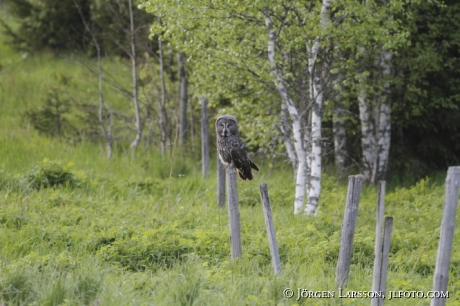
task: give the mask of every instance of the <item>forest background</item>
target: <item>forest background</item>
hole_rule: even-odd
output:
[[[293,286],[331,289],[345,191],[341,180],[349,174],[365,173],[370,184],[363,197],[364,214],[354,253],[356,272],[350,286],[364,289],[372,258],[374,194],[373,183],[382,178],[390,181],[389,211],[401,220],[392,249],[393,286],[402,290],[430,288],[442,201],[442,178],[448,166],[459,164],[459,79],[460,7],[455,1],[433,2],[340,2],[311,2],[307,4],[257,1],[250,5],[239,1],[224,4],[190,1],[180,7],[170,0],[133,3],[126,1],[2,1],[1,98],[2,134],[1,192],[5,195],[1,212],[3,272],[1,282],[3,300],[22,305],[40,300],[53,304],[109,302],[113,286],[123,286],[127,296],[148,300],[153,294],[165,303],[186,299],[184,303],[197,303],[217,296],[228,303],[260,303],[264,300],[289,303],[281,295],[283,287]],[[274,210],[280,230],[281,251],[288,274],[278,280],[269,276],[269,257],[259,226],[260,217],[245,221],[246,262],[234,267],[228,259],[224,212],[215,205],[215,179],[200,177],[201,102],[209,99],[210,145],[214,146],[213,121],[220,113],[235,114],[252,157],[264,167],[259,179],[273,183]],[[309,200],[312,162],[306,156],[302,167],[299,152],[314,157],[314,114],[317,109],[321,121],[319,141],[321,193],[314,207],[317,218],[295,219],[290,215],[303,211],[304,199],[299,206],[294,176],[305,170],[305,190],[299,192]],[[258,196],[252,184],[240,187],[242,214],[258,211]],[[183,280],[188,285],[169,296],[153,285],[168,286],[161,276],[180,287],[180,274],[197,276]],[[366,159],[366,140],[373,138],[374,160]],[[381,170],[378,158],[387,146],[388,158]],[[382,113],[388,114],[384,130],[377,128]],[[419,231],[417,224],[426,224],[424,237],[413,234]],[[300,275],[295,270],[307,263],[315,263]],[[315,43],[320,47],[315,60],[311,60]],[[39,285],[38,277],[45,271],[47,281]],[[322,105],[316,109],[318,93],[323,93]],[[229,288],[227,276],[239,275]],[[450,283],[457,289],[458,281],[455,272]],[[250,281],[255,268],[261,279]],[[297,120],[288,107],[293,105],[298,112]],[[312,276],[319,272],[325,276],[320,282]],[[279,83],[291,97],[282,97]],[[208,218],[219,222],[206,228]],[[382,105],[390,105],[390,111],[380,111]],[[296,150],[299,138],[304,149]],[[101,219],[91,221],[92,214]]]

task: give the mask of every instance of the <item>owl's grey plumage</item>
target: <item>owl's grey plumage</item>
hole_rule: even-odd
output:
[[[252,169],[259,171],[258,167],[252,162],[248,155],[247,148],[243,141],[239,135],[238,123],[235,117],[228,115],[218,117],[215,123],[217,136],[217,148],[220,159],[225,167],[232,167],[236,168],[240,178],[244,180],[252,180],[253,178]]]

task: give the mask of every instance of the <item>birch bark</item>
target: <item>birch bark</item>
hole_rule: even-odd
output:
[[[317,58],[320,51],[320,37],[318,36],[310,50],[308,61],[308,68],[310,76],[310,97],[312,105],[311,149],[310,162],[310,178],[308,199],[305,211],[306,215],[312,215],[316,214],[321,188],[321,171],[322,135],[321,131],[323,99],[323,86],[321,68],[317,64]],[[323,0],[320,14],[321,14],[320,24],[322,29],[326,28],[328,20],[327,14],[330,8],[332,0]],[[326,69],[325,68],[323,63],[322,69]]]
[[[165,82],[164,67],[163,44],[161,39],[158,40],[159,48],[159,61],[160,67],[161,89],[161,97],[159,107],[160,108],[159,115],[160,137],[160,141],[161,145],[160,145],[162,157],[165,154],[167,137],[166,124],[167,120],[166,107],[165,109],[166,99],[166,89]]]
[[[294,177],[296,177],[297,169],[297,164],[298,162],[294,147],[293,146],[291,140],[291,133],[288,121],[288,112],[285,103],[282,103],[281,108],[281,119],[280,130],[283,137],[287,155],[293,169],[294,173]]]
[[[391,136],[391,105],[389,99],[391,89],[390,88],[390,84],[386,82],[381,96],[379,124],[378,129],[378,143],[379,147],[378,166],[378,176],[373,181],[374,184],[380,180],[385,178],[388,168],[389,153]],[[386,80],[390,75],[391,71],[390,66],[390,62],[392,58],[392,53],[382,49],[380,65],[382,69],[383,79]]]
[[[371,106],[369,105],[368,96],[366,92],[365,85],[369,82],[369,78],[362,72],[359,77],[360,85],[360,90],[358,94],[359,116],[361,124],[361,137],[363,173],[364,179],[369,182],[372,176],[372,172],[374,160],[375,145],[374,128],[374,123],[371,117]]]
[[[333,133],[334,143],[335,163],[337,171],[337,176],[340,177],[344,174],[345,168],[347,164],[346,135],[345,117],[343,114],[343,105],[338,101],[334,104],[333,121]]]
[[[134,30],[134,24],[132,6],[132,0],[129,0],[129,6],[130,28],[130,35],[132,66],[132,95],[134,108],[135,112],[136,132],[136,136],[134,140],[131,144],[132,153],[134,154],[141,140],[142,136],[142,126],[138,96],[137,68],[137,61],[134,36],[135,35]]]
[[[179,76],[180,86],[179,90],[180,94],[180,129],[179,142],[182,147],[185,143],[186,138],[187,122],[187,116],[186,118],[187,113],[188,91],[188,81],[186,72],[185,59],[185,54],[180,52],[178,56],[179,70]]]
[[[276,40],[277,36],[274,30],[268,8],[264,8],[263,13],[264,11],[265,22],[268,32],[268,57],[270,65],[270,69],[277,81],[275,81],[277,90],[281,97],[282,101],[290,116],[292,121],[292,129],[294,141],[294,146],[298,161],[297,168],[296,183],[294,205],[294,213],[298,214],[302,212],[304,207],[305,185],[306,179],[306,173],[305,169],[307,164],[306,158],[307,158],[305,149],[303,145],[302,130],[302,126],[300,121],[301,117],[294,103],[290,97],[283,77],[276,64],[275,54]]]
[[[77,8],[81,17],[86,30],[90,35],[96,49],[97,55],[97,63],[98,71],[97,69],[98,87],[99,102],[98,113],[98,119],[100,127],[105,139],[106,155],[108,159],[111,159],[113,152],[113,146],[114,138],[112,134],[112,130],[113,122],[112,112],[109,107],[108,103],[105,101],[103,93],[103,70],[101,50],[99,43],[95,34],[88,23],[85,19],[80,6],[75,2]],[[107,109],[108,114],[107,115],[108,123],[105,127],[104,108]]]
[[[383,49],[374,63],[374,68],[378,71],[377,75],[381,75],[380,79],[384,80],[383,88],[380,93],[376,93],[373,97],[375,101],[369,98],[365,88],[370,81],[368,77],[363,74],[365,73],[360,74],[360,90],[358,97],[361,126],[362,140],[362,154],[363,174],[366,180],[374,184],[380,180],[384,179],[387,171],[391,136],[391,105],[388,98],[390,93],[390,86],[388,82],[388,76],[391,74],[390,63],[393,54]]]

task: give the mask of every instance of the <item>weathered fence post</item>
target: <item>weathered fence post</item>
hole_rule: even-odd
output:
[[[361,188],[363,179],[363,175],[359,174],[360,175],[349,176],[349,183],[344,218],[342,226],[341,242],[336,273],[336,284],[337,288],[344,288],[347,284],[351,259],[354,234],[356,223]]]
[[[228,208],[230,231],[231,259],[234,259],[242,256],[242,252],[240,230],[240,222],[238,204],[237,184],[236,177],[236,169],[232,167],[226,169],[227,171],[227,188]]]
[[[385,185],[386,181],[380,181],[378,194],[376,214],[376,233],[374,255],[373,282],[372,287],[372,291],[375,292],[380,290],[380,284],[382,256],[382,229],[384,217],[384,209]],[[371,300],[371,305],[374,306],[383,305],[383,300],[378,297],[373,297]]]
[[[201,124],[202,130],[201,128],[202,140],[202,172],[203,176],[207,177],[209,172],[209,141],[208,118],[207,110],[208,106],[208,101],[205,97],[201,97],[201,107],[202,113]]]
[[[260,193],[262,202],[263,210],[265,221],[268,237],[270,251],[272,259],[272,263],[274,270],[275,275],[279,275],[281,272],[281,266],[276,238],[275,230],[271,210],[270,203],[268,195],[267,184],[263,182],[260,186]]]
[[[379,287],[377,291],[379,291],[384,294],[386,290],[387,272],[389,259],[389,255],[391,242],[391,238],[393,221],[393,217],[385,217],[385,226],[383,243],[383,247],[381,265],[380,276]],[[378,305],[383,305],[383,297],[382,299],[378,299],[379,303]]]
[[[217,154],[217,195],[218,203],[219,207],[224,207],[225,205],[225,169],[219,157],[219,154]]]
[[[445,185],[445,196],[444,207],[441,226],[440,237],[433,283],[433,291],[441,293],[443,295],[431,300],[431,306],[444,306],[446,301],[447,287],[449,275],[449,270],[455,224],[455,220],[458,201],[460,182],[460,167],[449,167]]]

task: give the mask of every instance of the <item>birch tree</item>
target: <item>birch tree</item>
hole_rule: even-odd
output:
[[[381,38],[372,44],[369,44],[369,39],[361,44],[359,48],[363,56],[362,66],[358,78],[359,82],[358,89],[358,95],[359,115],[361,126],[362,164],[362,170],[365,179],[373,184],[380,180],[385,179],[388,165],[391,134],[391,107],[389,98],[390,94],[390,81],[391,71],[390,66],[392,54],[389,48],[394,48],[400,41],[404,37],[404,33],[397,35],[392,34],[389,30],[393,27],[393,14],[391,10],[387,10],[385,0],[382,5],[372,5],[366,1],[364,7],[370,15],[376,10],[387,11],[385,19],[389,32],[381,32],[372,29],[365,34],[376,36]]]
[[[90,36],[93,44],[96,49],[97,63],[98,97],[99,102],[98,111],[98,121],[103,135],[105,140],[106,157],[111,160],[113,153],[113,146],[114,138],[112,130],[113,126],[113,122],[112,113],[108,104],[105,100],[104,96],[103,83],[103,67],[102,60],[101,47],[95,31],[91,26],[89,22],[85,18],[81,8],[75,0],[75,4],[82,19],[86,31]]]
[[[361,86],[358,97],[359,103],[359,114],[361,125],[362,141],[362,153],[363,173],[366,180],[374,183],[385,178],[388,164],[391,132],[391,108],[389,100],[390,87],[388,83],[388,78],[391,72],[390,67],[391,53],[384,50],[377,56],[373,67],[377,80],[386,80],[381,89],[374,92],[368,90],[366,93],[366,83],[372,82],[363,72],[360,77]]]
[[[160,139],[160,148],[162,156],[164,156],[166,150],[167,136],[167,124],[166,101],[166,95],[165,72],[164,57],[163,46],[163,42],[161,38],[159,38],[158,41],[159,57],[160,73],[161,89],[161,93],[159,107],[159,117]]]
[[[322,143],[322,135],[321,131],[322,121],[322,113],[324,94],[325,78],[328,73],[326,72],[327,68],[324,64],[319,66],[317,62],[318,56],[321,50],[320,45],[322,37],[318,36],[315,40],[312,47],[306,46],[309,51],[308,63],[308,67],[310,79],[310,97],[312,105],[312,117],[311,140],[312,146],[310,158],[310,164],[311,168],[308,201],[305,209],[306,215],[315,214],[317,209],[321,186],[321,175],[322,165],[321,161]],[[320,13],[320,23],[323,30],[326,28],[328,20],[328,13],[332,0],[323,0]]]
[[[297,157],[296,182],[294,206],[294,213],[297,214],[303,210],[304,206],[304,201],[306,177],[306,170],[308,166],[307,161],[306,150],[304,146],[302,129],[301,118],[295,105],[290,96],[283,77],[277,67],[275,57],[276,41],[277,35],[274,31],[269,9],[266,6],[263,10],[268,33],[268,45],[267,49],[268,53],[268,58],[270,65],[270,70],[276,78],[276,86],[282,100],[285,109],[287,109],[292,121],[292,128],[294,139],[294,145]]]
[[[184,53],[178,53],[179,75],[179,89],[180,101],[179,105],[180,113],[180,133],[179,137],[180,145],[183,146],[185,142],[186,138],[187,122],[187,113],[188,91],[188,82],[186,72],[186,58]]]
[[[343,69],[347,75],[356,74],[356,70],[361,71],[358,45],[375,44],[373,40],[384,41],[396,27],[380,29],[388,19],[383,10],[371,15],[362,2],[351,0],[334,3],[330,0],[308,4],[295,1],[253,1],[222,2],[189,0],[178,3],[173,0],[152,0],[143,4],[148,11],[162,18],[163,24],[153,26],[152,31],[170,44],[176,51],[188,54],[193,73],[190,79],[200,89],[200,93],[212,99],[228,98],[232,100],[232,108],[247,110],[250,104],[257,103],[266,108],[269,101],[281,101],[278,105],[271,103],[268,107],[277,109],[280,130],[291,164],[296,166],[295,179],[294,213],[314,214],[317,210],[321,188],[322,128],[322,114],[327,96],[327,91],[332,85],[332,69]],[[259,107],[252,107],[252,113],[235,114],[244,117],[252,116],[261,111]],[[337,57],[337,49],[349,56],[344,60]],[[331,4],[335,4],[333,18],[328,17]],[[396,8],[401,8],[402,2],[395,1]],[[373,30],[378,36],[370,35]]]
[[[334,103],[333,118],[332,117],[333,125],[333,132],[334,152],[336,171],[338,177],[340,177],[344,174],[347,163],[347,144],[346,137],[347,139],[346,130],[346,125],[345,123],[346,117],[344,114],[345,111],[343,105],[339,100]]]
[[[138,90],[137,67],[137,62],[135,41],[134,30],[134,23],[132,7],[132,0],[128,0],[129,6],[130,30],[130,35],[131,53],[130,53],[132,64],[132,99],[134,108],[135,116],[135,126],[136,134],[135,138],[131,144],[131,148],[133,153],[134,154],[142,138],[142,133],[143,129],[141,119],[138,95]]]

